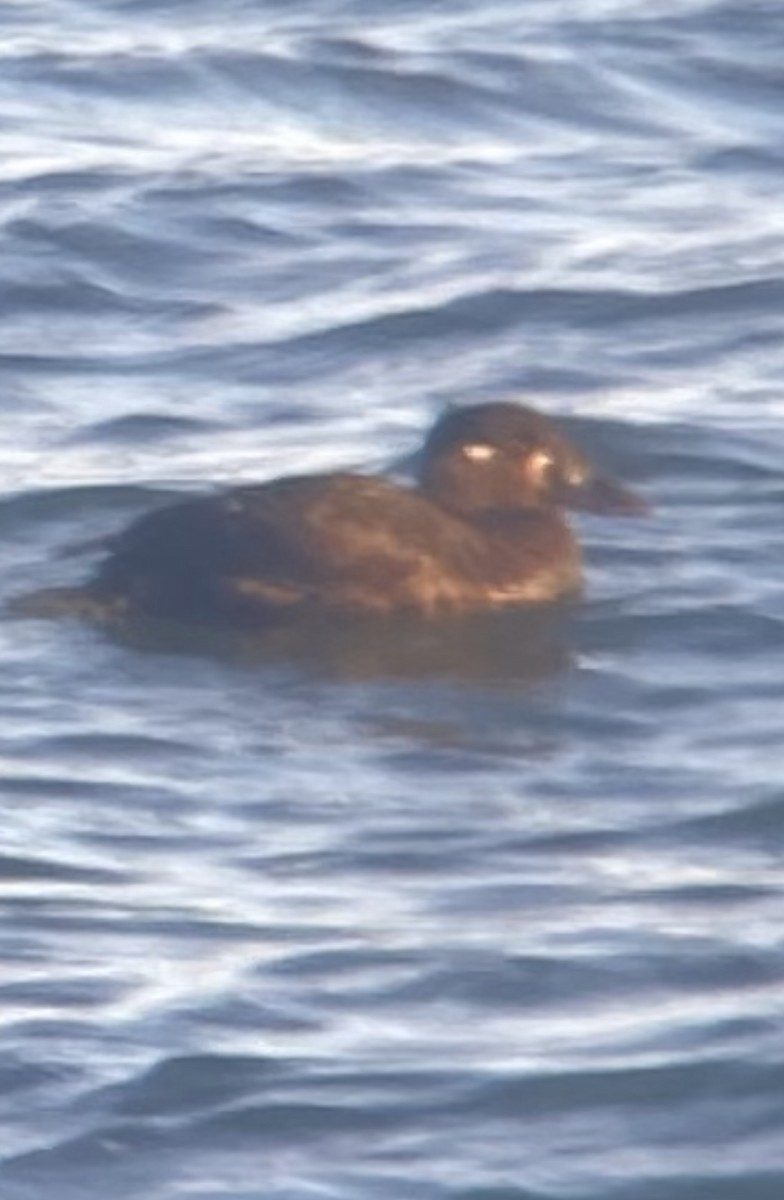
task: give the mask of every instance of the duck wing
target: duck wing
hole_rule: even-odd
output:
[[[102,595],[122,596],[131,608],[157,615],[259,621],[274,615],[314,607],[360,612],[387,612],[401,609],[428,610],[441,606],[457,575],[465,575],[471,535],[463,523],[445,514],[418,493],[383,479],[347,474],[287,478],[258,486],[237,488],[219,496],[186,501],[143,516],[118,537],[93,586]]]

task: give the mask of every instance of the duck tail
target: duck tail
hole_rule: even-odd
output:
[[[26,619],[43,619],[74,618],[95,621],[107,621],[122,615],[126,607],[122,598],[102,595],[88,588],[62,586],[41,589],[12,598],[4,605],[5,616]]]

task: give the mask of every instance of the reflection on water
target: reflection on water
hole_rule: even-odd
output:
[[[350,682],[394,680],[439,680],[472,685],[537,682],[567,669],[573,660],[568,647],[568,609],[534,613],[521,611],[455,620],[433,621],[394,619],[371,621],[336,619],[282,624],[259,633],[232,633],[163,622],[135,621],[105,627],[108,636],[124,645],[149,652],[206,656],[260,667],[285,664],[306,675]]]

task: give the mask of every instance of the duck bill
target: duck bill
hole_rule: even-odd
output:
[[[595,476],[583,480],[578,484],[566,484],[562,498],[563,503],[573,508],[605,515],[637,517],[647,515],[650,509],[646,501],[630,489],[611,479],[599,476]]]

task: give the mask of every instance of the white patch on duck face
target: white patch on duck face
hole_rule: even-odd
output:
[[[526,463],[528,470],[537,476],[543,475],[545,471],[554,465],[554,458],[549,452],[543,449],[538,449],[533,451],[527,456]]]
[[[544,492],[550,489],[554,482],[555,457],[545,448],[535,448],[526,453],[522,459],[520,466],[528,488],[537,493]]]
[[[461,451],[464,457],[473,462],[483,462],[488,461],[495,457],[497,452],[496,448],[484,443],[471,443],[463,446]]]

